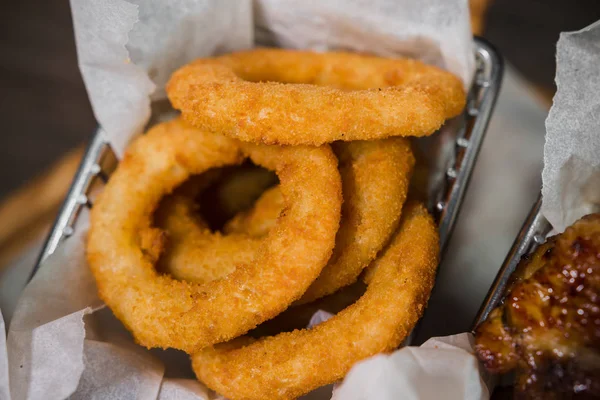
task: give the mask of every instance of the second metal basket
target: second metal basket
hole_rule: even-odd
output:
[[[513,244],[494,281],[477,315],[473,324],[473,330],[486,320],[491,311],[501,303],[505,294],[505,290],[510,280],[510,277],[517,267],[522,258],[532,253],[539,245],[544,243],[551,230],[551,225],[541,213],[542,196],[540,195],[534,204]]]

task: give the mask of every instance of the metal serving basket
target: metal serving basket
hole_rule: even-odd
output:
[[[477,315],[473,324],[473,330],[486,320],[491,311],[501,303],[505,294],[505,290],[510,280],[512,274],[523,257],[528,255],[535,251],[537,247],[545,242],[547,236],[552,229],[550,224],[542,214],[541,211],[542,197],[540,195],[534,204],[513,244],[494,281]]]
[[[462,115],[450,121],[437,133],[429,137],[417,140],[417,147],[427,149],[423,152],[428,169],[428,185],[427,189],[428,207],[439,225],[442,252],[446,248],[461,206],[500,88],[503,71],[503,64],[500,56],[492,46],[482,39],[475,38],[476,72],[469,92],[467,105]],[[74,232],[76,220],[84,207],[93,207],[95,193],[101,190],[118,164],[117,158],[101,132],[97,131],[88,147],[71,187],[50,233],[42,249],[31,276],[35,274],[44,260],[54,252],[62,241],[67,240]]]

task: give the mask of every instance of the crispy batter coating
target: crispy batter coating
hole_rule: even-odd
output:
[[[235,270],[236,265],[248,264],[254,261],[257,251],[261,245],[261,240],[242,233],[223,235],[218,232],[213,232],[199,215],[193,194],[177,192],[162,201],[155,215],[155,220],[158,227],[165,232],[166,238],[164,248],[157,265],[158,270],[170,274],[177,279],[198,283],[207,283],[226,276]]]
[[[275,224],[284,206],[284,200],[281,191],[277,185],[264,192],[251,209],[238,213],[224,225],[223,232],[227,234],[246,234],[252,237],[259,238],[265,236]]]
[[[224,277],[233,271],[236,265],[252,263],[261,244],[259,237],[267,236],[268,230],[258,236],[242,231],[226,235],[210,228],[209,221],[214,223],[231,215],[241,215],[266,188],[277,182],[276,175],[271,171],[254,166],[245,165],[241,167],[228,167],[220,169],[214,169],[187,181],[173,193],[162,200],[155,214],[155,223],[163,233],[162,252],[157,265],[157,270],[170,274],[177,279],[186,280],[197,283],[205,283]],[[265,221],[270,229],[275,225],[277,217],[284,206],[283,197],[279,189],[277,193],[278,215]]]
[[[296,329],[303,329],[307,327],[315,313],[321,310],[332,314],[336,314],[356,302],[364,293],[366,289],[366,285],[360,279],[354,284],[344,287],[332,294],[308,303],[291,307],[286,310],[273,319],[261,323],[258,327],[251,331],[246,335],[256,338],[275,335],[284,332],[290,332]]]
[[[285,310],[291,302],[298,299],[327,263],[333,248],[341,211],[341,181],[337,167],[337,159],[329,147],[284,147],[241,144],[224,136],[203,132],[188,126],[179,119],[159,125],[134,141],[92,209],[87,245],[87,258],[97,283],[100,296],[134,336],[137,342],[147,347],[171,347],[193,353],[208,345],[231,339],[244,333]],[[183,282],[158,273],[153,265],[154,257],[143,251],[140,239],[157,230],[151,227],[152,215],[161,198],[194,174],[199,174],[211,168],[240,163],[247,155],[254,163],[277,172],[286,205],[283,213],[259,250],[254,263],[241,265],[225,278],[205,284]]]
[[[477,354],[487,369],[498,374],[517,369],[516,394],[518,398],[539,399],[588,399],[600,397],[600,213],[583,217],[562,234],[549,240],[535,251],[533,256],[523,261],[515,273],[503,304],[491,312],[487,321],[477,328],[476,345]]]
[[[338,158],[343,190],[344,202],[342,206],[342,218],[336,238],[336,242],[331,259],[319,276],[307,290],[297,304],[306,303],[330,294],[356,281],[361,272],[374,260],[379,252],[388,242],[398,226],[403,206],[406,199],[414,161],[409,142],[406,138],[391,138],[373,141],[338,142],[332,145]]]
[[[433,285],[438,259],[438,234],[435,224],[422,205],[409,205],[405,210],[399,231],[381,257],[375,261],[378,266],[374,277],[363,296],[355,303],[328,320],[310,329],[304,329],[255,340],[245,337],[207,348],[192,356],[193,368],[199,379],[212,389],[233,400],[292,399],[321,386],[341,379],[356,362],[378,353],[394,350],[412,329],[424,310]]]
[[[264,191],[278,183],[276,174],[271,171],[256,166],[245,165],[227,168],[223,171],[220,178],[196,196],[200,205],[202,214],[205,221],[211,229],[216,230],[222,229],[224,223],[232,218],[239,213],[249,209],[254,204]]]
[[[459,114],[465,106],[466,97],[461,80],[450,73],[414,60],[397,58],[393,59],[341,52],[320,53],[285,49],[256,49],[194,61],[175,72],[167,86],[167,92],[173,106],[181,111],[184,118],[197,127],[255,143],[296,145],[301,144],[319,145],[339,140],[347,141],[377,139],[393,136],[423,136],[431,134],[441,127],[445,120]]]
[[[338,158],[344,199],[342,207],[342,217],[333,253],[327,265],[297,303],[303,304],[333,293],[339,289],[355,282],[362,271],[376,256],[389,240],[399,223],[402,207],[406,198],[414,160],[408,139],[403,138],[391,138],[373,141],[338,142],[332,146]],[[263,230],[275,222],[280,210],[276,190],[268,193],[268,197],[259,201],[247,217],[246,233],[256,230]],[[186,268],[184,274],[176,273],[181,279],[196,281],[204,279],[205,272],[199,268]],[[247,240],[240,240],[233,249],[247,250],[249,244]],[[181,236],[182,241],[197,241],[190,246],[184,243],[180,247],[192,247],[199,242],[192,237]],[[226,263],[223,257],[236,257],[233,253],[217,251],[224,256],[219,259],[219,263]],[[211,232],[206,232],[208,237],[205,241],[211,240]],[[193,266],[193,260],[190,256],[188,264]],[[243,214],[240,219],[246,218]]]

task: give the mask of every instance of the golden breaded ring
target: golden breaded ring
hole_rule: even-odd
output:
[[[402,208],[406,198],[414,160],[408,139],[403,138],[391,138],[373,141],[339,142],[332,145],[338,158],[344,199],[342,206],[342,218],[336,238],[336,243],[330,260],[314,283],[309,287],[297,304],[307,303],[332,293],[343,287],[354,283],[362,271],[386,244],[398,225]],[[246,231],[238,231],[238,234],[253,232],[253,226],[258,226],[258,231],[265,230],[259,225],[270,225],[269,218],[279,215],[279,210],[271,208],[277,206],[277,202],[271,203],[271,199],[261,200],[256,203],[257,208],[249,214],[255,218],[250,220]],[[206,273],[200,268],[189,269],[177,271],[175,275],[188,281],[201,281]],[[218,263],[227,264],[226,258],[236,257],[233,253],[222,252]],[[246,239],[236,246],[251,246]],[[180,238],[185,242],[193,239],[189,238]],[[207,242],[212,235],[207,232]]]
[[[337,167],[337,159],[329,147],[284,147],[241,144],[223,136],[202,132],[176,120],[159,125],[134,141],[93,207],[87,245],[87,258],[97,283],[100,296],[134,336],[138,343],[147,347],[171,347],[191,353],[209,345],[234,338],[278,314],[298,299],[327,263],[335,242],[335,234],[339,225],[341,202],[341,181]],[[211,168],[240,163],[247,155],[253,162],[277,173],[283,195],[286,200],[285,216],[280,217],[258,252],[254,263],[239,266],[225,278],[205,284],[187,283],[158,273],[153,266],[154,256],[143,251],[142,244],[157,229],[151,227],[152,214],[161,198],[194,174],[199,174]]]
[[[207,283],[226,276],[235,270],[236,265],[248,264],[253,262],[262,241],[242,233],[223,235],[217,232],[212,232],[203,219],[199,217],[193,194],[177,192],[162,201],[155,215],[155,220],[158,227],[166,233],[166,244],[157,265],[158,270],[169,273],[177,279],[186,280],[197,283]]]
[[[453,74],[415,60],[396,58],[386,58],[341,52],[318,53],[309,51],[274,49],[257,49],[194,61],[175,72],[167,86],[167,93],[173,106],[182,111],[183,118],[197,127],[254,143],[295,145],[302,144],[318,145],[339,140],[345,141],[379,139],[394,136],[422,136],[431,134],[441,127],[445,120],[460,114],[465,104],[466,98],[462,82]]]
[[[284,200],[281,191],[277,185],[269,189],[262,194],[251,209],[238,213],[224,225],[223,232],[227,234],[246,234],[252,237],[259,238],[265,236],[275,224],[284,206]]]
[[[309,303],[291,307],[272,319],[262,323],[256,328],[248,332],[247,336],[258,338],[265,336],[269,336],[276,335],[283,332],[290,332],[297,329],[303,329],[308,326],[316,312],[320,311],[324,311],[332,314],[336,314],[356,302],[365,292],[366,286],[362,280],[359,280],[353,284],[345,287],[332,294],[321,298]]]
[[[400,218],[400,213],[406,197],[414,161],[409,144],[403,137],[375,141],[361,141],[333,144],[334,151],[339,158],[344,199],[341,224],[336,239],[336,244],[332,257],[327,265],[299,302],[306,303],[334,292],[340,288],[354,282],[360,273],[375,257],[396,229]],[[281,209],[280,202],[281,198],[277,188],[273,188],[262,196],[251,210],[239,214],[225,225],[228,232],[260,237],[274,222]]]
[[[375,141],[340,142],[332,144],[334,151],[338,158],[343,190],[342,218],[333,253],[329,262],[315,281],[307,290],[298,303],[306,303],[327,295],[356,281],[361,272],[374,260],[379,252],[388,242],[390,238],[397,229],[403,206],[405,202],[414,163],[409,141],[404,138],[391,138]]]
[[[169,273],[176,278],[201,283],[209,282],[227,275],[240,263],[248,263],[253,261],[256,251],[260,246],[260,240],[247,236],[266,237],[267,231],[262,235],[253,235],[252,232],[227,235],[212,231],[205,218],[214,223],[223,217],[241,215],[267,188],[277,182],[277,176],[271,171],[253,166],[244,165],[209,171],[186,182],[171,195],[164,198],[155,214],[155,221],[158,227],[166,233],[166,244],[157,266],[160,271]],[[273,227],[279,214],[284,206],[283,195],[278,191],[278,214],[268,221],[269,229]],[[201,207],[204,218],[200,218],[199,213]],[[198,200],[201,193],[205,196]]]
[[[328,320],[310,329],[304,329],[255,340],[244,337],[222,344],[206,348],[192,356],[193,368],[199,380],[231,400],[292,399],[319,387],[340,380],[356,362],[381,352],[391,351],[399,346],[423,313],[433,285],[438,259],[438,235],[436,226],[424,207],[416,205],[406,207],[399,231],[383,254],[376,262],[375,275],[363,296],[355,303]]]
[[[201,193],[198,200],[202,209],[203,216],[210,227],[220,227],[227,221],[231,219],[237,214],[251,207],[265,190],[277,184],[277,177],[273,172],[259,167],[248,165],[237,166],[223,172],[220,179]]]

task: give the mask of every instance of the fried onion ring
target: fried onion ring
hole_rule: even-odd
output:
[[[311,320],[318,311],[324,311],[332,314],[336,314],[356,302],[365,292],[366,286],[362,280],[359,280],[353,284],[345,287],[332,294],[319,299],[313,302],[291,307],[286,310],[273,319],[261,323],[258,327],[253,330],[248,332],[247,336],[258,338],[265,336],[272,336],[284,332],[290,332],[297,329],[304,329],[310,324]]]
[[[162,201],[155,215],[157,226],[167,234],[166,243],[157,265],[158,271],[167,272],[177,279],[198,283],[207,283],[226,276],[235,270],[236,265],[248,264],[254,261],[257,251],[261,244],[261,240],[252,238],[242,233],[236,233],[225,235],[212,231],[203,219],[199,217],[195,197],[199,188],[197,182],[191,182],[193,190],[178,191]],[[277,221],[273,220],[272,225]]]
[[[398,225],[402,208],[406,198],[414,160],[408,139],[403,138],[391,138],[376,141],[334,142],[333,147],[338,158],[344,198],[342,206],[342,217],[333,253],[327,265],[297,303],[304,304],[333,293],[339,289],[355,282],[362,271],[376,256],[389,240]],[[272,216],[279,215],[276,199],[261,198],[248,216],[246,230],[238,231],[237,235],[261,230],[266,231],[261,225],[263,220],[266,227],[273,223]],[[169,267],[170,272],[181,279],[192,281],[203,281],[206,271],[195,267],[190,256],[188,264],[193,267],[177,270]],[[218,264],[233,264],[233,250],[237,248],[248,249],[248,240],[242,239],[232,247],[232,252],[216,250],[207,250],[213,255],[216,251],[220,256]],[[202,241],[197,239],[193,244],[195,235],[182,236],[180,247],[192,248]],[[213,234],[209,231],[205,231],[205,243],[211,240]],[[270,196],[277,197],[276,193],[267,192]],[[205,257],[200,253],[199,260]],[[196,254],[203,252],[197,249]]]
[[[462,82],[453,74],[415,60],[398,58],[393,59],[341,52],[320,53],[285,49],[257,49],[197,60],[174,72],[167,86],[167,93],[174,107],[182,111],[183,118],[197,127],[254,143],[295,145],[302,144],[319,145],[339,140],[345,141],[379,139],[394,136],[426,136],[438,130],[446,120],[459,114],[464,107],[466,98]]]
[[[254,234],[259,222],[249,221],[255,228],[246,233],[242,230],[225,235],[212,231],[206,218],[209,215],[241,215],[267,187],[278,181],[276,175],[271,171],[253,166],[243,166],[212,170],[199,176],[191,178],[173,193],[162,200],[155,214],[155,221],[159,229],[166,233],[164,248],[157,265],[158,270],[170,274],[177,279],[200,283],[206,283],[224,277],[233,271],[236,265],[253,262],[257,250],[261,244],[256,238],[267,236],[267,229],[260,235]],[[265,216],[258,216],[269,229],[273,227],[284,206],[284,201],[281,191],[277,189],[278,213],[271,218]],[[209,191],[212,196],[205,196],[204,201],[198,202],[200,195]],[[269,211],[261,202],[259,209]]]
[[[225,169],[220,179],[201,192],[196,196],[202,211],[205,222],[213,229],[220,229],[226,221],[230,220],[237,214],[248,209],[252,206],[265,190],[277,184],[277,177],[273,172],[265,169],[250,165],[243,165]]]
[[[98,286],[100,296],[141,345],[148,347],[176,348],[192,353],[212,344],[228,340],[246,332],[283,311],[304,292],[326,264],[331,254],[340,217],[341,199],[341,181],[335,156],[329,147],[284,147],[241,144],[223,136],[199,131],[188,126],[179,119],[156,126],[133,142],[92,209],[87,245],[87,259]],[[157,229],[151,227],[152,214],[161,198],[194,174],[199,174],[211,168],[240,163],[247,155],[253,162],[277,173],[286,203],[284,214],[277,222],[258,251],[255,262],[238,266],[225,278],[205,284],[187,283],[158,273],[153,266],[154,257],[143,252],[141,241],[148,231]]]
[[[223,232],[227,234],[246,234],[252,237],[258,238],[267,235],[270,230],[275,225],[276,221],[284,207],[284,200],[281,191],[277,185],[269,189],[262,194],[251,209],[238,213],[224,225]]]
[[[328,264],[298,302],[300,305],[330,294],[356,281],[361,272],[374,260],[380,250],[384,247],[398,227],[403,206],[406,199],[414,161],[409,142],[406,138],[391,138],[374,141],[339,142],[332,145],[338,158],[343,190],[344,200],[342,207],[342,219],[336,238],[336,242],[332,256]]]
[[[192,356],[193,368],[198,378],[210,388],[233,400],[292,399],[319,387],[340,380],[356,362],[381,352],[386,352],[397,348],[412,329],[423,312],[433,286],[438,259],[439,241],[436,225],[422,205],[410,205],[405,208],[402,222],[399,231],[381,257],[376,260],[375,274],[364,295],[355,303],[328,320],[310,329],[298,330],[256,340],[245,337],[204,349]]]
[[[375,257],[396,229],[400,218],[400,213],[406,197],[414,160],[408,142],[400,137],[377,141],[359,141],[348,143],[336,143],[332,146],[340,162],[344,200],[342,207],[342,219],[336,239],[336,244],[332,257],[317,279],[298,303],[306,303],[334,292],[340,288],[353,283],[362,271]],[[277,188],[273,188],[262,196],[251,210],[239,214],[226,225],[226,231],[239,234],[245,233],[258,238],[266,232],[274,222],[281,208],[280,204],[281,198]]]

